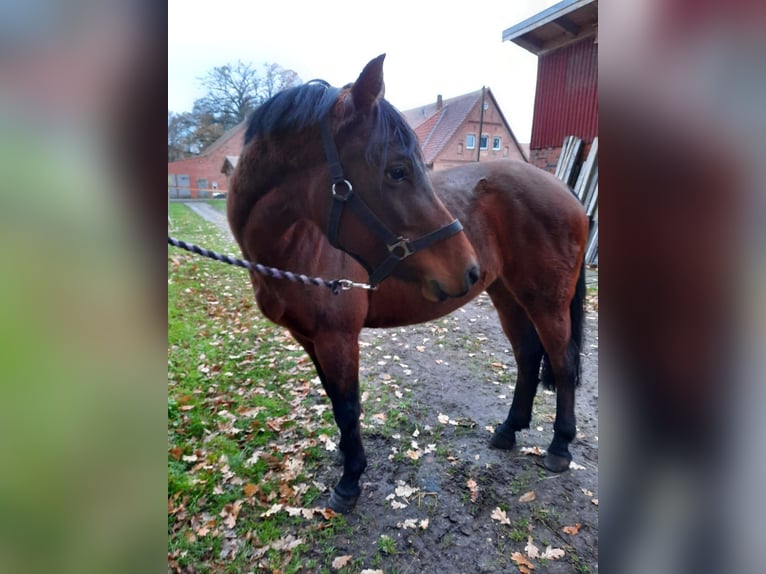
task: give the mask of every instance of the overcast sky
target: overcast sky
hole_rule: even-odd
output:
[[[387,53],[384,69],[387,99],[401,111],[434,101],[439,93],[446,99],[480,89],[484,85],[490,87],[519,142],[529,142],[530,138],[537,64],[537,57],[513,43],[502,41],[502,31],[554,4],[557,0],[483,0],[472,5],[430,0],[379,0],[375,2],[340,0],[199,1],[195,0],[169,0],[168,59],[168,109],[175,112],[190,111],[194,100],[203,96],[198,79],[214,67],[241,60],[259,66],[267,61],[295,70],[304,81],[320,77],[337,86],[354,81],[366,63],[381,53]]]

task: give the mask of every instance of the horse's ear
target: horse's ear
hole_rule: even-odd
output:
[[[355,110],[363,112],[369,111],[378,100],[383,97],[385,89],[383,79],[383,62],[386,54],[382,54],[369,62],[365,67],[351,89]]]

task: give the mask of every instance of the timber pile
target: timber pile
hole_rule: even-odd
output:
[[[583,145],[582,139],[573,136],[567,136],[564,140],[561,154],[554,174],[570,186],[584,207],[590,221],[590,232],[586,248],[585,261],[587,265],[598,265],[598,137],[595,138],[587,157],[584,162],[580,162],[579,158]]]

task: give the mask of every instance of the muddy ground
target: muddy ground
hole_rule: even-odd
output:
[[[537,572],[598,572],[598,418],[597,403],[598,327],[595,309],[588,312],[583,367],[583,382],[577,397],[578,435],[571,448],[575,468],[557,476],[543,468],[541,457],[520,452],[523,447],[546,448],[551,438],[556,395],[539,389],[531,429],[518,434],[518,447],[510,452],[489,448],[490,427],[498,425],[507,415],[515,379],[515,365],[508,341],[503,334],[489,296],[485,294],[444,319],[404,329],[363,331],[361,377],[363,389],[383,384],[404,394],[406,415],[419,435],[415,438],[377,430],[379,425],[365,417],[364,439],[369,463],[363,478],[363,494],[348,523],[359,526],[353,538],[337,540],[338,554],[363,555],[377,549],[382,534],[395,540],[397,552],[380,565],[384,572],[485,573],[518,572],[514,551],[530,557],[525,550],[530,538],[542,552],[548,546],[564,550],[564,558],[553,560],[530,559]],[[437,449],[414,462],[392,455],[392,449],[404,452],[413,439],[421,451],[436,443]],[[403,483],[419,490],[413,496],[389,498]],[[416,523],[428,518],[427,528],[402,529],[405,519],[416,519]],[[511,524],[504,524],[490,517],[496,508],[504,509]],[[327,473],[328,484],[333,484],[340,473],[337,467]],[[519,502],[521,496],[534,491],[534,501]],[[477,482],[475,501],[467,481]],[[393,509],[392,501],[407,503],[408,507]],[[577,534],[566,534],[563,527],[577,528]],[[364,409],[375,412],[375,404]]]
[[[589,299],[582,364],[583,381],[576,398],[578,434],[571,446],[573,469],[558,475],[544,469],[541,456],[525,452],[536,446],[543,452],[551,440],[556,395],[539,388],[531,429],[517,434],[518,446],[511,452],[489,448],[490,429],[505,420],[511,402],[516,369],[509,342],[504,335],[491,302],[486,293],[442,320],[406,328],[362,331],[360,379],[364,396],[363,437],[369,464],[362,478],[363,492],[355,510],[346,519],[354,535],[339,534],[335,542],[335,554],[377,558],[373,568],[386,573],[496,573],[532,571],[526,560],[537,573],[598,572],[598,353],[597,272],[588,271]],[[328,461],[318,479],[330,486],[340,477],[340,468],[327,452]],[[560,558],[535,557],[529,541],[543,553],[547,548],[564,550]]]

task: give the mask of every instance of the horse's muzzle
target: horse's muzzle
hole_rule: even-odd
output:
[[[436,301],[442,302],[450,298],[459,298],[465,296],[480,279],[480,271],[477,264],[472,264],[465,273],[463,279],[462,289],[457,292],[451,292],[445,288],[439,281],[432,279],[429,283],[431,293]]]

